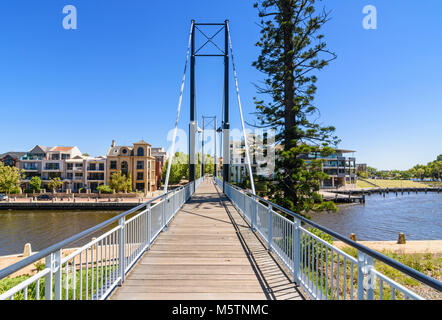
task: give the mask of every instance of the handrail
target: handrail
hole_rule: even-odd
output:
[[[111,224],[128,215],[141,209],[151,203],[155,201],[179,190],[186,187],[192,182],[186,184],[154,198],[135,207],[99,224],[77,234],[69,238],[55,244],[30,256],[1,270],[0,271],[0,280],[27,266],[47,256],[52,253],[65,247],[70,244],[79,240]]]
[[[331,230],[312,221],[302,216],[269,201],[248,191],[229,184],[233,188],[248,194],[253,197],[281,211],[314,227],[322,231],[372,257],[375,258],[413,278],[439,291],[442,291],[442,282],[426,275],[393,259],[385,255],[367,247]]]

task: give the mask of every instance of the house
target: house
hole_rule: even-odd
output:
[[[27,153],[25,152],[18,152],[12,151],[2,154],[0,154],[0,162],[5,166],[15,167],[19,167],[19,165],[18,165],[20,157],[21,157]]]
[[[118,171],[121,171],[123,175],[128,176],[130,174],[132,181],[132,189],[135,190],[145,192],[151,192],[156,190],[156,183],[155,164],[156,160],[154,156],[152,156],[151,145],[142,140],[135,143],[131,146],[116,146],[113,140],[106,155],[106,180],[109,181],[112,174]]]
[[[167,152],[162,147],[160,148],[151,148],[151,152],[153,157],[155,157],[156,162],[155,163],[155,173],[156,189],[160,188],[161,185],[162,173],[163,168],[168,158]]]

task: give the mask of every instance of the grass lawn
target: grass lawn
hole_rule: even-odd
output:
[[[374,186],[366,182],[361,180],[357,180],[356,183],[357,188],[374,188]]]
[[[376,185],[381,188],[413,188],[413,187],[418,188],[429,187],[425,184],[420,182],[411,181],[407,180],[396,180],[376,179],[364,179]]]

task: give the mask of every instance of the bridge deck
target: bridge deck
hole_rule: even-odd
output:
[[[167,231],[162,233],[152,247],[139,261],[126,278],[124,284],[113,292],[110,299],[165,299],[196,300],[213,299],[217,300],[230,299],[304,299],[288,276],[269,253],[236,210],[228,199],[224,197],[212,181],[206,180],[184,206],[171,223]]]

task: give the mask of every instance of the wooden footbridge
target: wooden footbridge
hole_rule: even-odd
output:
[[[166,232],[162,232],[156,241],[127,275],[124,284],[115,290],[109,299],[177,299],[181,300],[196,299],[251,299],[255,300],[266,299],[303,299],[303,296],[294,283],[288,272],[275,259],[230,202],[210,179],[202,183],[191,198],[181,209],[168,227]]]

